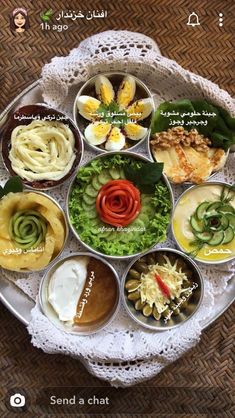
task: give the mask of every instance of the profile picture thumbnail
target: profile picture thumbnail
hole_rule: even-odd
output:
[[[10,17],[10,28],[12,32],[21,33],[25,32],[25,31],[29,30],[30,27],[28,14],[26,9],[22,8],[18,8],[14,9],[11,16]]]

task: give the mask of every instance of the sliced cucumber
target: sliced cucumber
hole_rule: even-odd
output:
[[[133,241],[134,238],[135,240],[135,231],[129,231],[131,232],[125,231],[119,233],[119,241],[126,243],[132,241]]]
[[[89,222],[92,228],[92,234],[95,235],[100,234],[100,232],[99,228],[103,226],[102,225],[99,219],[97,218],[93,218],[95,219],[90,219],[90,221]]]
[[[221,220],[221,225],[223,230],[226,230],[228,228],[229,224],[229,218],[228,220],[227,215],[222,215]]]
[[[98,181],[103,185],[107,183],[108,181],[112,180],[112,178],[109,171],[107,170],[102,170],[102,171],[98,176]]]
[[[99,176],[94,176],[91,183],[93,187],[95,190],[99,190],[102,186],[103,185],[99,182],[98,177]]]
[[[205,228],[205,226],[203,222],[198,220],[195,215],[192,215],[190,219],[190,223],[192,228],[195,232],[203,232]]]
[[[145,194],[141,194],[141,201],[142,205],[147,205],[151,203],[152,197],[152,196]]]
[[[154,209],[151,205],[147,206],[143,205],[141,209],[141,214],[143,214],[147,215],[149,219],[153,219],[151,218],[153,217],[155,212]]]
[[[211,205],[207,202],[205,202],[201,203],[197,208],[196,211],[196,215],[198,219],[198,220],[202,220],[204,216],[206,211],[207,211],[208,206],[209,206]]]
[[[228,204],[223,204],[225,205],[220,205],[222,206],[218,208],[218,211],[224,213],[230,213],[234,214],[234,210],[232,206]]]
[[[235,214],[233,214],[227,213],[226,216],[229,221],[229,225],[235,229]]]
[[[110,171],[109,172],[112,178],[113,179],[115,180],[120,178],[120,172],[118,168],[112,168],[108,170]]]
[[[83,197],[83,201],[87,203],[88,205],[92,205],[95,204],[96,200],[96,197],[92,197],[85,193],[84,192],[82,199]]]
[[[111,234],[109,236],[109,240],[107,240],[111,242],[112,241],[119,242],[120,240],[121,232],[116,230],[117,231],[111,231]]]
[[[85,194],[91,197],[96,197],[98,194],[98,190],[94,189],[94,187],[90,184],[86,187],[85,192]]]
[[[100,232],[100,233],[103,239],[104,238],[110,237],[110,235],[111,235],[113,231],[110,231],[106,230],[108,231],[104,230],[106,231]]]
[[[215,211],[221,206],[221,202],[220,201],[216,201],[210,204],[209,205],[207,208],[207,212],[210,212]]]
[[[208,232],[204,231],[206,232],[196,233],[195,232],[195,236],[199,239],[204,242],[206,242],[210,241],[213,235],[212,233]]]
[[[84,210],[85,211],[95,210],[94,211],[96,210],[96,205],[94,203],[90,204],[89,204],[83,200],[82,203],[82,207]]]
[[[93,219],[97,218],[97,214],[96,210],[90,209],[92,210],[86,210],[86,215],[87,215],[89,219]]]
[[[120,168],[120,177],[121,179],[125,179],[126,178],[125,175],[123,168]]]
[[[226,244],[230,243],[233,239],[235,234],[234,235],[234,231],[232,227],[230,225],[224,232],[224,238],[222,244]]]
[[[144,232],[145,230],[145,224],[142,220],[142,219],[139,218],[139,216],[129,225],[127,226],[131,228],[135,228],[137,229],[138,227],[138,231],[133,231],[133,233],[138,232],[139,234]],[[140,229],[142,230],[139,230]]]
[[[103,225],[98,218],[95,218],[90,221],[90,225],[95,227],[99,226],[102,227]]]
[[[94,226],[92,229],[92,235],[98,235],[100,232],[98,228],[98,226]]]
[[[149,223],[149,216],[145,213],[144,213],[141,211],[138,216],[138,219],[142,220],[144,223],[146,227]]]
[[[224,231],[221,230],[216,232],[213,235],[213,236],[210,241],[207,242],[207,244],[211,246],[215,246],[221,244],[224,238]]]
[[[141,193],[141,201],[148,203],[151,201],[152,197],[151,195],[147,194]]]

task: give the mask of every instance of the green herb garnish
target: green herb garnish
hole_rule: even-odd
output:
[[[0,186],[0,198],[1,198],[11,192],[13,193],[22,192],[23,190],[23,184],[19,176],[13,176],[6,182],[4,187]]]
[[[175,126],[182,126],[187,130],[196,129],[199,133],[208,137],[212,143],[212,147],[218,147],[223,148],[226,152],[235,142],[235,118],[231,116],[226,110],[220,107],[203,100],[192,101],[187,99],[183,99],[172,102],[165,102],[161,104],[155,112],[151,126],[151,130],[152,134],[164,131]],[[170,125],[171,119],[175,122]]]
[[[159,180],[162,175],[163,168],[164,164],[155,162],[156,163],[147,163],[142,166],[143,167],[138,168],[134,168],[130,166],[128,166],[124,167],[124,170],[126,178],[131,181],[138,187],[141,192],[149,194],[154,192],[156,184]]]
[[[190,246],[192,246],[195,248],[191,251],[186,253],[189,257],[193,258],[197,257],[198,254],[201,249],[203,248],[204,244],[203,242],[198,239],[196,239],[190,243]]]
[[[220,201],[225,204],[226,204],[233,200],[235,196],[234,194],[235,190],[235,185],[227,186],[223,186],[220,197]],[[232,191],[232,195],[231,193]]]
[[[97,115],[101,117],[102,121],[109,123],[115,126],[116,127],[120,127],[128,123],[129,119],[126,110],[120,110],[118,104],[113,101],[109,104],[107,104],[101,103],[99,107],[96,111]]]

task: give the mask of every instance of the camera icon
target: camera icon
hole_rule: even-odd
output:
[[[15,393],[14,395],[10,396],[10,406],[15,408],[16,407],[24,407],[25,405],[25,396],[19,393]]]

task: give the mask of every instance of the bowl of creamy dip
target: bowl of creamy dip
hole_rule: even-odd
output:
[[[74,334],[86,335],[94,333],[100,330],[110,323],[118,311],[120,295],[118,275],[114,269],[107,261],[96,255],[86,252],[72,254],[62,259],[53,265],[43,278],[40,286],[39,295],[41,308],[43,312],[54,325],[64,331]]]
[[[5,166],[11,175],[18,175],[26,186],[38,190],[47,190],[59,186],[71,177],[72,177],[81,161],[83,153],[83,142],[77,129],[70,118],[66,115],[56,110],[43,105],[28,105],[18,109],[10,116],[3,133],[2,148],[2,155]]]
[[[180,249],[196,260],[208,264],[220,264],[231,260],[235,258],[235,187],[229,184],[220,182],[211,182],[200,185],[194,186],[186,190],[180,197],[177,202],[173,213],[172,222],[172,231],[175,239]]]

